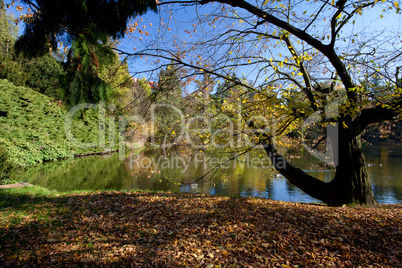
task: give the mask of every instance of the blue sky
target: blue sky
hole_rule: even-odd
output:
[[[182,8],[176,5],[169,22],[170,32],[161,26],[161,18],[166,19],[162,22],[166,25],[168,21],[170,7],[165,7],[158,15],[151,12],[142,17],[137,28],[145,25],[145,30],[149,32],[153,42],[161,46],[166,45],[167,42],[172,42],[172,36],[177,35],[179,40],[184,40],[189,42],[196,40],[196,33],[191,38],[184,31],[193,29],[192,25],[197,23],[197,16],[202,18],[204,14],[212,13],[216,8],[220,9],[220,5],[210,5],[198,7],[193,6]],[[350,25],[346,26],[345,31],[354,32],[366,31],[364,35],[354,37],[346,40],[346,42],[341,44],[345,49],[354,46],[354,41],[359,42],[363,42],[365,38],[372,39],[378,37],[385,31],[393,30],[393,34],[398,35],[402,33],[402,25],[401,16],[396,14],[395,10],[382,14],[381,10],[377,8],[365,10],[362,16],[356,16],[354,24],[350,23]],[[137,32],[129,37],[124,38],[121,42],[121,48],[129,52],[134,52],[134,47],[138,50],[145,46],[147,38]],[[140,70],[149,65],[151,69],[153,64],[148,62],[143,59],[138,59],[129,66],[133,73],[137,70]],[[240,76],[243,74],[250,76],[250,80],[254,79],[255,70],[249,69],[244,69],[237,75]],[[281,53],[281,50],[276,49],[275,52]],[[144,37],[142,41],[139,40],[140,37]],[[156,31],[160,31],[158,36]],[[396,45],[401,47],[401,43]],[[151,22],[152,27],[149,27]]]
[[[194,29],[193,24],[197,24],[198,17],[202,18],[205,14],[209,14],[220,8],[216,3],[211,5],[182,7],[178,5],[160,7],[160,13],[149,12],[143,16],[136,18],[131,21],[131,25],[138,23],[137,29],[141,29],[142,35],[137,31],[120,40],[121,43],[119,48],[128,52],[134,52],[147,47],[147,44],[151,43],[158,47],[164,47],[168,46],[168,42],[173,42],[173,36],[179,43],[183,40],[190,42],[196,40],[197,36],[208,35],[208,27],[204,28],[197,27],[198,30],[205,29],[206,32],[193,33],[191,36],[185,31]],[[380,18],[381,12],[377,9],[373,9],[368,11],[361,16],[356,16],[356,23],[347,26],[349,31],[360,31],[360,29],[364,29],[374,37],[386,29],[392,29],[395,34],[401,34],[402,26],[400,16],[395,14],[395,10],[384,15],[384,18]],[[133,74],[145,68],[153,68],[155,65],[154,61],[147,60],[143,57],[130,61],[130,71]],[[255,70],[243,70],[243,73],[252,77]],[[16,16],[22,14],[15,10],[15,6],[8,9]],[[23,25],[20,23],[19,32],[23,32]],[[147,74],[150,79],[155,79],[155,72],[153,77]],[[5,3],[10,4],[11,0],[6,0]],[[357,35],[356,41],[360,38]],[[20,2],[16,0],[16,5]],[[149,34],[149,36],[145,35],[145,32]],[[349,44],[351,44],[351,40],[348,40]],[[139,73],[139,77],[144,76]],[[400,47],[402,44],[396,44]],[[277,49],[276,52],[281,53]]]

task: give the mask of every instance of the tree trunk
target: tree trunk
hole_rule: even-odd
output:
[[[353,204],[351,203],[373,205],[377,204],[372,191],[366,168],[365,159],[360,147],[360,137],[340,141],[337,150],[339,158],[339,163],[336,168],[336,173],[334,179],[330,182],[326,183],[307,174],[300,169],[293,166],[281,155],[277,151],[275,147],[270,143],[264,144],[264,148],[272,163],[276,170],[277,170],[293,184],[311,196],[322,201],[331,206],[341,206],[345,204]]]
[[[350,203],[373,205],[377,204],[371,186],[368,176],[366,166],[366,162],[363,154],[361,150],[361,146],[360,135],[347,141],[340,141],[338,146],[339,154],[339,163],[336,168],[336,173],[334,179],[329,184],[330,188],[336,192],[335,197],[332,201],[327,203],[333,205],[352,204]]]

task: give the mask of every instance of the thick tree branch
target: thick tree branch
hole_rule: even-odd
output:
[[[313,37],[306,32],[300,29],[295,27],[289,23],[278,18],[245,1],[243,0],[202,0],[199,4],[206,4],[214,2],[217,2],[230,5],[233,7],[239,7],[253,14],[262,19],[266,22],[271,23],[293,34],[299,38],[307,42],[307,43],[321,51],[325,49],[325,45],[318,40]]]
[[[174,3],[189,4],[199,4],[203,5],[216,2],[229,5],[233,7],[239,7],[253,14],[265,22],[270,23],[282,29],[287,31],[310,45],[325,55],[334,67],[346,89],[348,99],[355,103],[357,100],[357,96],[353,89],[355,86],[350,75],[346,68],[346,67],[336,53],[333,44],[326,45],[303,30],[294,26],[287,22],[279,18],[244,0],[206,0],[194,1],[190,0],[188,1],[171,1],[160,3],[163,4],[170,4]],[[262,25],[262,22],[257,23]]]
[[[275,169],[279,172],[293,184],[311,196],[320,200],[324,202],[329,202],[330,198],[334,198],[328,195],[327,187],[330,187],[330,184],[317,179],[309,175],[300,169],[295,167],[278,152],[273,143],[272,138],[265,133],[261,133],[256,130],[253,121],[246,122],[250,128],[254,129],[254,133],[259,138],[259,142],[263,147],[266,153],[270,159],[272,164]]]
[[[364,109],[358,112],[357,116],[353,119],[353,124],[355,132],[355,136],[359,135],[365,128],[371,124],[387,120],[393,120],[397,117],[402,115],[402,97],[399,98],[385,105],[383,104],[372,108]]]
[[[345,66],[341,60],[336,53],[332,44],[326,45],[306,32],[292,25],[291,24],[276,17],[247,2],[243,0],[203,0],[198,3],[202,4],[206,4],[216,2],[227,4],[233,7],[238,7],[243,9],[253,14],[267,22],[287,31],[304,41],[325,55],[331,63],[337,72],[344,85],[347,92],[347,97],[353,102],[357,101],[356,93],[352,90],[355,86]]]

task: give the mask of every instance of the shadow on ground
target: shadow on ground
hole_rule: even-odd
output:
[[[135,192],[104,192],[69,194],[33,195],[26,193],[19,194],[0,189],[0,266],[112,266],[162,267],[193,266],[208,267],[236,265],[240,267],[247,265],[271,267],[285,265],[296,266],[360,266],[374,265],[386,267],[401,267],[401,205],[383,206],[376,208],[332,208],[320,205],[289,203],[262,199],[165,193]]]

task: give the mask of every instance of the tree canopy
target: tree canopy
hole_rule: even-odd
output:
[[[250,98],[241,100],[243,120],[274,163],[287,163],[280,166],[274,164],[275,168],[291,182],[312,196],[332,205],[339,205],[347,203],[375,203],[361,150],[360,134],[369,125],[386,120],[399,120],[402,111],[401,64],[400,34],[390,27],[386,28],[379,23],[393,12],[398,20],[401,12],[397,2],[383,1],[296,1],[245,1],[241,0],[191,1],[161,1],[162,6],[180,5],[188,10],[196,6],[195,18],[185,31],[186,36],[174,30],[171,11],[163,18],[160,27],[167,30],[162,43],[149,42],[147,47],[135,53],[127,52],[131,56],[145,55],[151,57],[173,60],[176,64],[193,70],[193,75],[201,76],[207,73],[219,81],[229,81],[254,94],[242,94]],[[323,182],[303,172],[278,153],[274,138],[292,127],[303,129],[309,120],[321,125],[316,137],[318,143],[326,142],[333,153],[333,160],[336,174],[332,182]],[[265,128],[264,123],[254,119],[259,115],[265,117],[276,117],[275,131],[261,132]],[[255,80],[251,84],[249,76],[241,79],[232,76],[233,72],[240,74],[246,70]],[[368,27],[369,23],[377,23],[378,29]],[[373,22],[358,19],[372,16]],[[274,114],[269,107],[276,107]]]
[[[23,34],[19,37],[14,46],[17,52],[21,52],[26,56],[31,57],[45,55],[52,51],[57,51],[58,44],[65,44],[68,48],[67,59],[64,65],[66,73],[65,86],[65,98],[69,106],[84,102],[90,102],[109,101],[111,94],[111,87],[99,77],[100,68],[113,63],[117,55],[114,51],[109,39],[117,39],[124,36],[129,19],[142,14],[149,10],[156,11],[156,2],[151,0],[121,1],[73,0],[75,1],[59,0],[54,1],[46,0],[35,1],[23,0],[21,1],[29,7],[30,12],[25,17],[25,29]]]
[[[58,40],[70,42],[83,38],[91,41],[96,40],[106,42],[109,37],[118,38],[123,37],[125,32],[128,21],[131,18],[144,13],[150,9],[156,12],[156,2],[151,0],[121,1],[123,0],[113,1],[81,0],[40,0],[36,1],[22,0],[22,2],[28,5],[33,12],[27,19],[24,34],[17,40],[16,48],[30,55],[35,54],[43,54],[48,52],[49,48],[56,49]]]

